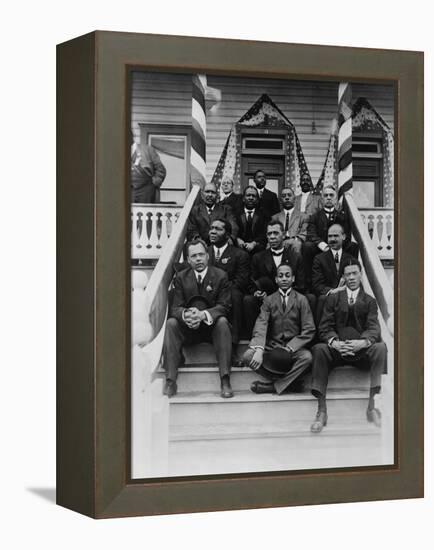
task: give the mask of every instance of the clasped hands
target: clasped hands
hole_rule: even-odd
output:
[[[202,321],[206,320],[206,316],[205,311],[202,311],[195,307],[185,308],[183,315],[183,319],[188,328],[193,329],[198,329]]]
[[[337,351],[342,357],[353,357],[362,350],[367,347],[367,342],[363,339],[356,339],[352,340],[347,340],[343,341],[339,340],[334,340],[330,346]]]

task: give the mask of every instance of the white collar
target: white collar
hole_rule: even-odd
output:
[[[231,192],[227,194],[223,193],[224,198],[228,198],[231,194],[233,194],[232,190]]]
[[[292,286],[286,293],[279,288],[279,292],[281,296],[286,298],[287,297],[288,297],[292,289]]]
[[[346,286],[346,289],[348,301],[350,301],[350,298],[353,298],[354,302],[356,301],[360,290],[360,287],[353,291]]]
[[[292,213],[293,209],[294,211],[295,206],[293,206],[293,207],[289,209],[283,208],[283,209],[286,214],[291,213]]]
[[[220,257],[222,256],[228,245],[228,243],[225,244],[225,245],[219,248],[214,245],[213,246],[214,251],[214,255],[215,257],[218,249],[220,252]]]
[[[248,210],[247,208],[244,208],[244,209],[246,216],[250,213],[253,215],[255,214],[255,210],[257,209]]]
[[[208,269],[208,267],[201,272],[197,272],[195,269],[194,271],[196,279],[197,281],[199,274],[201,277],[202,282],[203,282],[206,276]]]
[[[336,253],[338,254],[339,262],[341,261],[342,253],[343,252],[342,248],[338,250],[336,250],[330,249],[331,252],[333,256],[333,260],[335,257]]]

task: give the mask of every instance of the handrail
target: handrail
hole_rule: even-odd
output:
[[[178,220],[159,260],[150,278],[145,291],[144,300],[144,305],[145,309],[148,313],[148,317],[151,330],[147,334],[140,343],[142,346],[147,344],[154,339],[161,330],[166,318],[168,301],[168,289],[173,276],[173,265],[180,257],[184,243],[187,226],[188,217],[197,197],[200,187],[196,185],[194,185],[185,203]]]
[[[394,319],[393,310],[394,299],[393,290],[377,252],[373,244],[366,227],[351,195],[345,195],[345,201],[350,217],[353,234],[360,247],[360,252],[367,276],[385,322],[391,335],[393,335],[394,329],[393,323]]]

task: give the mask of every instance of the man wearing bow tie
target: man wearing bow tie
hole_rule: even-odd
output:
[[[305,289],[305,279],[301,256],[295,253],[291,248],[284,248],[283,244],[284,236],[284,228],[280,221],[269,222],[267,229],[267,237],[269,248],[254,255],[252,260],[251,269],[251,281],[249,290],[250,294],[245,296],[243,302],[244,308],[245,326],[248,336],[250,336],[262,302],[266,295],[274,293],[277,289],[276,279],[277,269],[281,263],[285,263],[291,266],[294,277],[294,288],[299,292],[303,293]]]
[[[288,389],[296,390],[294,382],[311,365],[312,357],[306,347],[312,340],[315,334],[315,327],[310,307],[306,297],[296,292],[292,287],[294,280],[291,267],[282,262],[277,269],[275,280],[278,290],[269,296],[265,297],[258,317],[254,326],[253,335],[248,348],[243,357],[243,363],[268,379],[267,383],[259,380],[252,383],[251,390],[256,393],[281,393]]]
[[[328,230],[328,250],[315,256],[312,271],[312,284],[314,292],[318,298],[316,310],[316,320],[319,325],[324,304],[326,297],[342,290],[345,285],[345,281],[343,275],[343,267],[346,263],[354,258],[342,249],[346,237],[342,226],[338,224],[333,224]]]
[[[236,350],[240,337],[240,331],[243,325],[243,296],[247,292],[250,276],[250,258],[247,252],[239,248],[229,244],[228,240],[231,233],[231,227],[229,221],[222,219],[216,219],[211,224],[209,235],[209,239],[211,244],[208,249],[209,259],[209,265],[214,266],[223,270],[227,273],[231,290],[232,310],[232,326],[233,366],[240,366],[240,362],[236,356]]]
[[[166,373],[166,384],[163,392],[169,397],[175,396],[177,389],[176,381],[179,367],[182,363],[182,348],[184,344],[197,344],[205,341],[212,342],[217,357],[221,382],[221,397],[228,398],[233,396],[230,380],[231,352],[231,329],[228,319],[231,308],[231,292],[227,274],[222,270],[209,265],[209,257],[206,243],[199,239],[186,244],[187,261],[190,267],[179,272],[174,281],[174,291],[172,304],[166,326],[163,348],[164,366]]]
[[[326,300],[319,328],[319,337],[322,343],[315,345],[312,349],[313,360],[312,367],[312,393],[318,400],[318,410],[314,421],[311,426],[311,431],[318,434],[327,424],[328,419],[326,401],[326,395],[329,371],[333,368],[340,365],[352,364],[358,367],[368,367],[370,371],[370,389],[368,405],[366,413],[367,420],[377,426],[381,426],[381,413],[375,406],[374,398],[381,388],[381,375],[387,372],[387,347],[381,340],[381,334],[376,300],[364,292],[361,286],[361,279],[362,275],[360,263],[354,259],[350,259],[345,264],[342,271],[345,284],[343,288],[337,292],[330,293]]]
[[[238,214],[237,218],[238,232],[237,245],[251,255],[265,249],[266,243],[266,229],[269,219],[258,206],[259,200],[258,190],[253,186],[248,186],[244,189],[243,196],[243,208]]]
[[[188,218],[187,231],[187,240],[192,240],[196,238],[200,238],[209,244],[209,230],[212,221],[218,218],[226,219],[230,222],[232,230],[230,238],[232,242],[236,242],[236,238],[238,233],[238,227],[234,215],[230,206],[223,204],[217,204],[217,191],[214,184],[208,182],[204,187],[201,193],[202,197],[202,201],[193,207]]]
[[[254,175],[254,182],[259,194],[259,202],[258,207],[264,212],[265,216],[269,219],[280,210],[279,201],[277,195],[273,192],[265,188],[267,180],[264,170],[257,170]]]

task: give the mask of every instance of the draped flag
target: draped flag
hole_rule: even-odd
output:
[[[350,83],[340,83],[338,91],[338,182],[338,195],[340,199],[346,193],[351,192],[353,183],[352,172],[352,128],[351,87]]]
[[[191,167],[191,180],[192,184],[200,185],[202,188],[206,182],[206,117],[205,96],[207,84],[206,81],[206,75],[193,75],[192,82],[192,122],[191,145],[191,153],[190,157]]]

